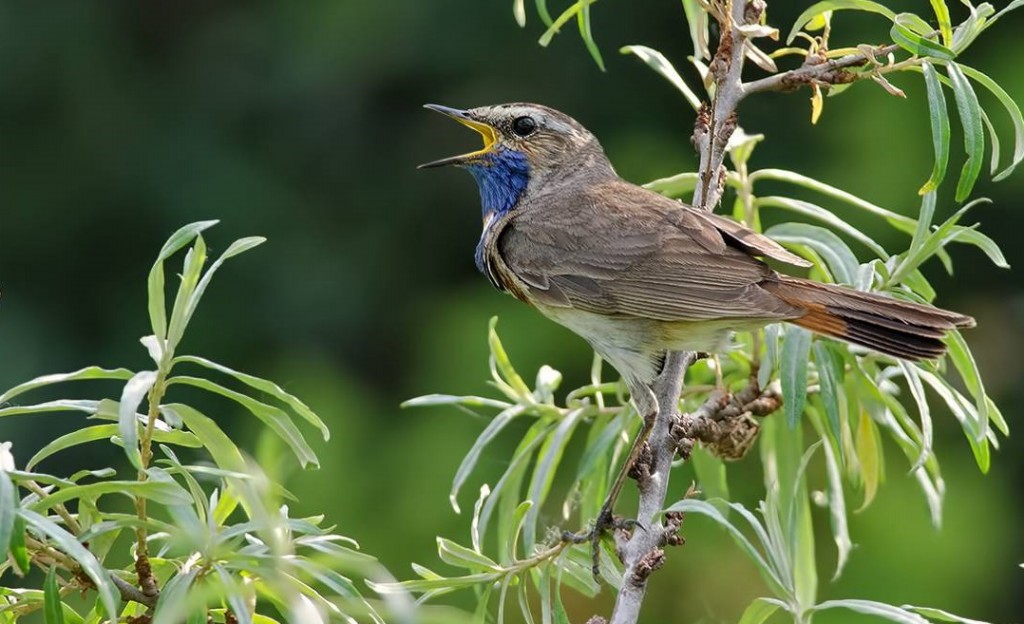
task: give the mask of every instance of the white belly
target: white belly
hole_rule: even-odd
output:
[[[538,306],[539,310],[549,318],[573,331],[589,342],[598,354],[612,365],[625,378],[648,384],[657,376],[664,351],[687,351],[720,352],[728,346],[731,331],[752,328],[763,324],[741,319],[702,321],[677,321],[669,322],[625,316],[607,316],[569,308]]]

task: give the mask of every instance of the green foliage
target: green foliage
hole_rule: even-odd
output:
[[[32,611],[43,610],[46,622],[95,623],[144,615],[157,623],[224,621],[271,623],[278,621],[316,622],[356,617],[381,622],[376,608],[362,596],[351,576],[389,578],[373,558],[359,552],[355,541],[337,534],[318,517],[294,518],[281,500],[291,496],[267,478],[213,419],[192,405],[168,401],[175,387],[188,385],[227,398],[251,413],[282,439],[302,466],[318,464],[316,455],[295,422],[302,419],[328,437],[327,427],[308,406],[273,382],[241,372],[199,356],[176,355],[190,321],[215,271],[229,258],[259,245],[264,239],[255,236],[234,241],[204,273],[208,253],[201,233],[217,222],[205,221],[182,227],[166,242],[148,276],[149,312],[153,334],[140,339],[152,361],[148,371],[89,366],[70,373],[41,376],[0,394],[0,416],[82,411],[90,419],[112,423],[87,425],[49,442],[19,470],[6,442],[0,450],[0,573],[26,574],[34,566],[46,572],[42,592],[0,590],[0,623],[13,623]],[[106,440],[121,450],[136,474],[126,479],[117,466],[79,472],[67,477],[32,471],[51,456],[77,446]],[[21,403],[22,394],[91,379],[123,382],[122,391],[112,397]],[[188,246],[169,318],[166,312],[164,263]],[[197,374],[215,373],[241,385],[239,391]],[[83,609],[68,598],[79,591],[90,596]],[[395,617],[408,618],[408,611],[397,597]],[[117,498],[131,500],[133,513],[125,513]],[[178,372],[183,365],[199,370],[191,376]],[[132,543],[131,557],[121,546]]]
[[[664,509],[703,517],[723,528],[760,573],[770,596],[756,599],[741,616],[740,624],[759,624],[786,612],[794,622],[806,623],[819,611],[842,609],[896,622],[971,621],[938,609],[854,599],[821,601],[812,519],[816,505],[825,508],[836,551],[835,580],[854,552],[848,514],[869,507],[884,481],[887,465],[893,462],[916,479],[935,526],[941,523],[945,485],[934,443],[940,412],[950,412],[959,424],[981,472],[989,470],[991,450],[1007,432],[1005,420],[986,392],[970,349],[959,332],[949,335],[949,354],[940,361],[908,363],[812,335],[798,328],[771,326],[755,334],[740,334],[717,372],[705,363],[692,366],[681,408],[694,410],[714,387],[716,373],[727,388],[739,389],[754,377],[762,388],[782,389],[785,412],[763,420],[758,450],[764,474],[764,495],[755,512],[729,496],[728,464],[697,448],[692,462],[708,499],[686,497]],[[935,158],[931,173],[920,189],[921,207],[915,219],[799,173],[773,168],[749,169],[750,156],[763,137],[737,130],[727,148],[733,167],[725,183],[735,194],[733,217],[759,230],[762,209],[776,209],[818,223],[786,222],[765,233],[812,263],[811,277],[912,301],[931,302],[937,293],[920,269],[934,259],[952,273],[951,244],[960,243],[980,248],[996,266],[1007,268],[1005,257],[989,236],[959,222],[984,200],[967,201],[981,173],[987,129],[993,179],[1004,179],[1024,158],[1024,120],[1016,103],[987,75],[958,61],[969,44],[1020,1],[997,13],[988,3],[970,7],[967,19],[955,25],[944,0],[931,1],[932,16],[898,13],[877,2],[829,0],[812,5],[796,21],[786,42],[807,41],[807,48],[786,47],[767,54],[755,49],[747,57],[772,72],[775,58],[796,54],[817,61],[864,53],[860,63],[846,65],[852,81],[869,78],[894,95],[904,95],[884,77],[892,72],[920,72],[924,80]],[[563,584],[590,597],[599,589],[589,571],[589,544],[577,544],[562,532],[593,520],[639,422],[618,384],[601,379],[601,361],[596,359],[591,383],[568,393],[562,404],[552,398],[562,376],[544,366],[531,389],[513,367],[491,323],[491,380],[501,397],[431,395],[408,401],[405,406],[450,405],[475,413],[484,408],[495,412],[457,471],[450,496],[454,509],[486,446],[521,419],[520,440],[504,472],[493,486],[483,484],[471,516],[469,546],[438,538],[439,558],[462,572],[448,575],[415,565],[419,579],[376,586],[379,592],[410,590],[425,600],[456,590],[473,590],[479,600],[478,617],[490,612],[502,623],[509,603],[517,604],[525,621],[534,621],[537,607],[544,622],[565,620],[560,599]],[[720,3],[683,1],[702,89],[692,89],[664,55],[642,44],[623,47],[669,81],[693,109],[716,96],[709,70],[708,24],[719,17]],[[877,60],[862,48],[828,49],[834,10],[870,12],[889,20],[892,57]],[[952,158],[950,111],[943,86],[951,90],[965,144],[962,167],[951,200],[964,204],[943,221],[935,218],[946,200],[943,185]],[[1013,123],[1014,152],[1007,161],[999,154],[999,138],[975,87],[992,94]],[[857,212],[879,220],[910,238],[904,249],[892,254],[848,219]],[[646,185],[669,196],[687,200],[699,181],[696,173],[685,172]],[[540,43],[545,44],[570,18],[582,20],[591,3],[577,1],[553,21],[540,1],[536,9],[548,28]],[[621,581],[620,563],[609,543],[600,550],[600,577],[615,589]],[[574,438],[583,449],[577,465],[564,465],[564,449]],[[778,36],[764,19],[746,27],[756,36]],[[820,467],[823,489],[812,496],[808,481]],[[822,111],[821,86],[813,84],[814,118]],[[585,43],[601,64],[589,28],[580,29]],[[518,22],[525,25],[527,9],[520,0],[512,6]],[[890,445],[904,460],[885,457]],[[832,94],[844,93],[849,84],[838,84]],[[776,195],[760,193],[768,185]]]

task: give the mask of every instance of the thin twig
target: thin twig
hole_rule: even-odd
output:
[[[861,66],[879,57],[885,57],[901,48],[895,44],[872,48],[870,55],[860,52],[818,63],[805,64],[798,68],[747,83],[741,84],[743,98],[757,92],[788,90],[811,84],[843,84],[868,76],[842,71],[847,68]],[[887,67],[880,67],[879,71],[885,71]]]

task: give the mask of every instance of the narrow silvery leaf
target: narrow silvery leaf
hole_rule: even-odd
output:
[[[826,0],[816,3],[809,7],[796,19],[786,40],[787,45],[792,43],[801,28],[815,17],[827,11],[831,11],[847,9],[852,9],[880,14],[894,21],[896,17],[895,13],[884,5],[868,0]]]
[[[948,164],[951,132],[945,97],[937,74],[932,65],[924,61],[921,66],[926,86],[933,144],[935,155],[935,161],[930,179],[919,189],[919,194],[923,195],[938,188],[944,178]],[[934,0],[941,3],[943,0]]]
[[[701,104],[700,99],[689,87],[674,67],[662,53],[648,47],[640,45],[628,45],[621,48],[620,52],[624,54],[634,54],[655,71],[667,80],[679,91],[694,110],[699,109]]]
[[[545,442],[539,453],[538,461],[531,478],[528,490],[528,499],[534,503],[527,516],[523,536],[527,551],[531,551],[535,543],[538,516],[540,509],[547,497],[566,446],[571,438],[573,432],[586,412],[583,408],[572,410],[565,414],[553,432]]]
[[[161,341],[167,336],[167,324],[165,294],[165,282],[163,266],[163,262],[172,255],[185,246],[202,231],[218,223],[216,220],[191,223],[177,230],[167,241],[162,248],[150,272],[148,280],[148,306],[153,332]]]
[[[90,366],[68,373],[50,374],[37,377],[29,381],[19,384],[0,395],[0,405],[5,404],[18,395],[38,388],[69,381],[86,380],[128,380],[133,376],[133,372],[123,368],[113,369],[106,369],[96,366]]]
[[[772,227],[765,231],[766,235],[781,243],[791,245],[800,245],[809,247],[819,254],[824,259],[831,274],[837,283],[848,284],[854,283],[859,263],[849,247],[833,232],[824,228],[802,223],[784,223]]]
[[[908,605],[900,605],[902,609],[914,612],[927,617],[932,620],[957,623],[958,624],[989,624],[986,622],[959,616],[940,609]]]
[[[118,410],[119,422],[119,429],[127,457],[136,468],[142,469],[141,457],[139,447],[137,409],[155,382],[157,377],[156,371],[141,371],[133,376],[126,384],[122,392]]]
[[[963,201],[969,196],[980,173],[984,157],[984,130],[981,118],[981,108],[976,95],[968,80],[958,65],[950,62],[947,66],[947,73],[951,82],[964,134],[964,140],[967,159],[963,167],[956,191],[956,201]]]
[[[1014,146],[1013,159],[1004,170],[995,175],[993,179],[999,181],[1007,177],[1024,158],[1024,118],[1018,105],[1008,93],[987,75],[973,68],[962,65],[958,65],[961,71],[969,77],[987,89],[996,97],[1006,110],[1012,122],[1014,129]]]
[[[739,624],[762,624],[766,621],[781,607],[785,609],[785,603],[771,599],[765,598],[756,598],[745,610],[741,617]]]
[[[6,473],[5,469],[0,466],[0,561],[5,560],[10,547],[12,536],[14,532],[16,514],[18,507],[18,499],[14,485]],[[0,449],[0,453],[6,452]]]
[[[459,491],[474,469],[479,458],[485,448],[512,420],[523,414],[524,410],[521,406],[514,406],[501,412],[490,421],[461,462],[455,476],[449,496],[450,503],[455,513],[460,513],[460,508],[457,501]]]
[[[781,379],[785,411],[786,421],[790,428],[795,428],[799,422],[806,400],[807,368],[811,343],[811,334],[806,330],[796,327],[787,327],[784,335],[781,359]]]
[[[119,611],[120,600],[118,591],[111,580],[109,574],[90,551],[85,547],[72,535],[49,519],[32,511],[24,509],[18,513],[26,525],[35,533],[46,536],[55,546],[77,562],[81,567],[83,572],[90,578],[97,589],[101,603],[107,615],[115,618]]]
[[[833,600],[820,603],[813,608],[814,612],[832,609],[841,608],[864,614],[878,616],[902,624],[930,624],[927,620],[916,614],[892,605],[873,601],[856,599],[847,599],[843,600]]]

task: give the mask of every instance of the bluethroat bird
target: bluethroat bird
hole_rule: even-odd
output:
[[[646,423],[596,524],[606,526],[624,474],[636,457],[659,406],[651,388],[668,350],[718,353],[726,347],[732,330],[753,330],[780,320],[898,358],[918,360],[940,357],[946,350],[942,338],[951,329],[974,326],[973,318],[953,312],[775,272],[760,257],[804,268],[810,264],[766,237],[730,219],[693,208],[623,180],[616,173],[595,136],[569,116],[543,105],[516,103],[459,110],[437,105],[426,105],[483,135],[483,149],[420,165],[424,167],[457,166],[470,171],[479,186],[484,229],[476,250],[476,265],[497,289],[507,292],[584,338],[623,377],[636,407]]]

